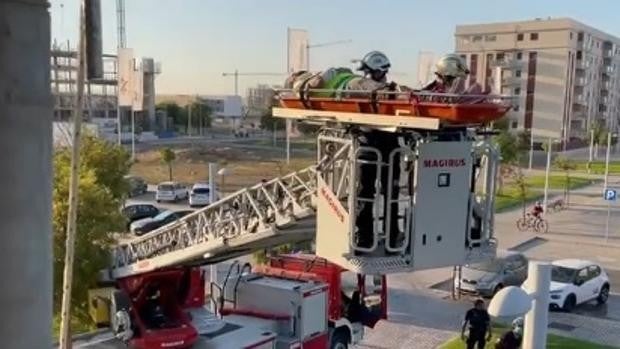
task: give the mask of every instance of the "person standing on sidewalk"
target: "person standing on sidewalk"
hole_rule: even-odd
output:
[[[477,299],[474,303],[474,307],[470,309],[466,312],[461,332],[461,337],[467,344],[467,349],[474,349],[477,344],[477,349],[484,349],[486,342],[491,340],[491,330],[490,317],[485,307],[484,301],[481,299]],[[465,335],[465,330],[468,324],[469,326],[469,333],[467,337]]]

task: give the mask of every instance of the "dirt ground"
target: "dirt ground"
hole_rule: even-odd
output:
[[[214,162],[218,164],[218,169],[224,167],[228,169],[228,173],[225,177],[223,184],[220,175],[216,180],[221,191],[226,192],[234,191],[244,187],[258,183],[262,179],[268,179],[302,169],[314,163],[315,157],[291,158],[291,163],[287,166],[286,161],[268,151],[247,149],[226,146],[218,147],[208,146],[210,147],[202,147],[175,149],[176,159],[173,163],[173,180],[189,184],[208,180],[208,162]],[[158,151],[154,150],[138,154],[136,163],[132,166],[131,173],[143,178],[149,183],[157,183],[168,180],[168,166],[162,162]]]

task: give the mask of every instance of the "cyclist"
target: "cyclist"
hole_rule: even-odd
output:
[[[537,201],[534,206],[531,213],[534,218],[538,219],[543,218],[540,216],[544,213],[544,209],[540,201]]]

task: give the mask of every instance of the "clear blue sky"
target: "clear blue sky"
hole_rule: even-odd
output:
[[[157,80],[157,88],[160,93],[222,94],[233,93],[233,80],[220,76],[223,71],[281,72],[286,70],[285,44],[287,27],[308,29],[313,43],[345,39],[351,39],[353,43],[311,50],[311,65],[314,70],[335,65],[347,65],[352,58],[356,58],[373,49],[383,50],[392,60],[393,70],[408,74],[398,79],[405,82],[415,82],[418,51],[448,52],[453,49],[455,25],[460,24],[530,19],[537,17],[572,17],[607,32],[620,36],[618,17],[620,10],[620,0],[495,0],[444,1],[420,0],[310,0],[126,0],[126,18],[127,46],[134,48],[137,56],[151,56],[162,63],[162,73]],[[77,39],[78,0],[51,0],[52,38],[62,41]],[[114,0],[103,0],[104,50],[114,53],[116,45],[116,9]],[[244,93],[246,87],[261,83],[280,83],[279,78],[267,77],[240,77],[240,93]]]

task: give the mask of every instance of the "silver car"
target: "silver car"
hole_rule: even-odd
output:
[[[527,270],[528,260],[523,254],[511,251],[498,251],[496,258],[490,261],[463,266],[462,269],[460,279],[455,278],[454,287],[464,293],[470,293],[491,297],[502,288],[506,286],[519,286],[524,282],[527,277]]]

